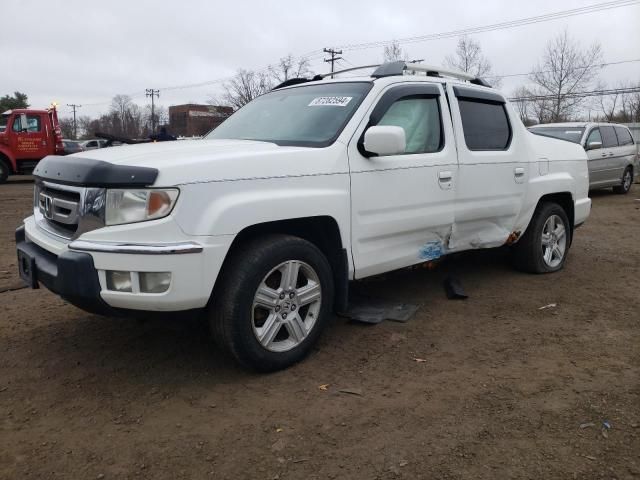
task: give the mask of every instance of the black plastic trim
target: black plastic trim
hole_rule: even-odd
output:
[[[32,174],[39,179],[51,181],[56,183],[94,187],[141,187],[153,185],[158,175],[158,170],[154,168],[112,164],[108,162],[77,157],[47,156],[38,163]]]
[[[458,86],[453,86],[454,93],[457,98],[462,98],[474,100],[480,100],[482,101],[500,104],[505,104],[506,102],[504,98],[500,95],[494,92],[488,91],[478,90],[470,88]]]
[[[440,91],[437,85],[431,84],[426,84],[422,85],[406,85],[395,87],[385,92],[370,115],[370,126],[377,125],[391,105],[401,98],[408,97],[432,97],[434,98],[440,96]]]
[[[24,225],[15,232],[17,252],[21,252],[22,256],[31,259],[35,265],[35,280],[70,303],[88,312],[104,314],[113,314],[114,310],[103,301],[100,295],[101,288],[99,283],[98,274],[90,254],[70,251],[66,251],[59,256],[45,250],[36,244],[25,239]]]
[[[405,61],[394,61],[396,62],[391,62],[380,65],[371,75],[371,77],[376,78],[380,78],[390,76],[402,75],[407,66]]]

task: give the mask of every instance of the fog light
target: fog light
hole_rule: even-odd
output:
[[[171,282],[171,272],[140,272],[139,275],[140,287],[140,291],[144,293],[163,293],[167,291]]]
[[[131,276],[130,272],[124,271],[106,271],[107,289],[109,290],[123,292],[132,292],[132,285]]]

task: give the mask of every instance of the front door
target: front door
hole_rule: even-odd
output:
[[[421,83],[393,85],[382,91],[358,128],[348,147],[351,179],[352,227],[352,250],[356,279],[438,258],[448,251],[448,244],[452,229],[457,171],[457,159],[449,111],[441,85]],[[365,156],[362,145],[365,129],[375,125],[401,126],[405,131],[406,147],[404,154],[385,156]]]
[[[456,140],[458,149],[459,167],[454,228],[451,245],[452,251],[502,246],[514,231],[516,221],[520,213],[529,175],[529,152],[524,140],[524,133],[513,134],[513,128],[525,129],[517,119],[517,114],[507,106],[503,97],[497,93],[480,87],[470,86],[447,86],[452,105],[454,125],[457,133]]]
[[[39,160],[48,154],[49,150],[45,128],[47,118],[45,114],[30,113],[26,115],[27,125],[22,125],[21,119],[22,115],[15,115],[11,123],[11,131],[9,135],[11,149],[14,153],[17,161],[24,160]]]
[[[603,142],[601,133],[599,128],[595,127],[589,132],[585,144],[585,148],[587,152],[588,159],[589,179],[590,188],[599,187],[607,182],[606,173],[608,159],[608,155],[606,151],[602,146]]]

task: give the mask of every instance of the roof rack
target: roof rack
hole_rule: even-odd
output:
[[[483,79],[457,69],[446,69],[441,67],[403,61],[396,61],[382,64],[376,64],[353,67],[329,73],[319,74],[310,79],[298,78],[288,80],[276,86],[273,90],[305,82],[321,80],[328,77],[358,70],[375,68],[370,77],[379,78],[403,75],[407,72],[410,73],[423,72],[427,76],[440,77],[450,77],[487,87],[492,86]]]

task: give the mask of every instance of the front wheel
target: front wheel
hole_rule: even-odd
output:
[[[300,238],[283,235],[271,235],[247,243],[236,249],[225,265],[209,311],[209,316],[215,340],[228,351],[244,366],[261,371],[273,371],[288,367],[305,357],[319,337],[331,314],[334,290],[331,268],[325,256],[314,244]]]
[[[516,267],[521,270],[532,273],[548,273],[557,271],[563,268],[571,242],[571,230],[569,221],[565,211],[561,206],[555,203],[550,202],[538,205],[528,228],[522,238],[514,247],[514,259]]]
[[[626,194],[630,191],[633,180],[633,172],[631,168],[627,167],[624,172],[622,178],[620,186],[613,187],[614,192],[620,194]]]
[[[5,183],[7,180],[10,173],[10,171],[9,167],[6,162],[1,159],[0,160],[0,184]]]

